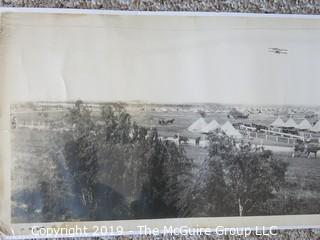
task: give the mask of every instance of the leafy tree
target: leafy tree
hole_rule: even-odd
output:
[[[214,161],[213,162],[211,158],[207,158],[202,164],[198,175],[193,186],[192,198],[189,204],[189,215],[201,217],[205,216],[209,217],[216,216],[228,216],[233,213],[233,207],[230,203],[230,198],[233,198],[230,194],[229,189],[224,180],[222,164],[218,161]]]
[[[93,190],[97,181],[98,166],[97,149],[97,143],[95,137],[96,133],[94,123],[91,117],[91,113],[87,106],[78,100],[73,108],[71,108],[67,117],[73,129],[72,134],[72,138],[65,144],[64,151],[67,166],[76,184],[81,197],[81,201],[84,206],[89,208],[90,214],[93,215],[96,208],[96,201]]]
[[[128,204],[126,201],[125,197],[117,191],[109,186],[110,185],[99,183],[97,183],[94,190],[97,203],[97,207],[94,216],[94,218],[89,219],[91,220],[93,219],[98,220],[109,220],[128,219],[129,215],[129,211]]]
[[[101,125],[99,135],[102,139],[98,157],[100,158],[105,170],[104,174],[110,183],[122,192],[126,193],[132,203],[133,217],[154,217],[177,216],[178,208],[179,194],[183,187],[184,179],[191,171],[192,165],[192,161],[186,157],[184,151],[174,143],[161,140],[156,129],[147,129],[138,125],[132,121],[130,116],[122,105],[109,104],[101,107]],[[140,198],[136,201],[136,197]]]
[[[109,183],[115,188],[129,196],[129,200],[135,198],[137,190],[140,186],[139,181],[140,178],[139,171],[141,163],[141,157],[146,139],[147,131],[145,128],[141,127],[134,123],[132,123],[130,115],[126,112],[122,105],[113,105],[109,104],[101,107],[100,122],[97,137],[97,141],[99,145],[98,156],[101,167],[104,171],[101,175],[101,177],[104,181]]]
[[[140,174],[145,175],[144,181],[142,187],[140,198],[137,202],[133,204],[134,216],[139,218],[144,217],[151,218],[158,217],[167,217],[171,215],[171,214],[175,215],[176,211],[175,207],[169,206],[166,202],[165,195],[167,192],[167,190],[166,167],[165,165],[168,158],[168,152],[159,137],[156,129],[152,129],[148,135],[146,148],[142,159],[144,160],[144,168],[140,170]]]
[[[183,191],[186,186],[186,180],[191,178],[193,162],[185,156],[184,150],[171,141],[164,141],[159,138],[158,133],[156,129],[151,129],[147,139],[147,145],[144,146],[145,150],[142,167],[139,172],[144,176],[140,197],[138,201],[134,202],[132,206],[133,210],[134,216],[138,218],[145,217],[159,217],[176,217],[183,213],[183,211],[179,209],[183,206]]]
[[[170,141],[165,141],[164,144],[168,153],[168,157],[165,163],[165,174],[167,183],[167,189],[165,195],[166,199],[166,203],[170,205],[175,206],[178,216],[188,216],[188,209],[189,204],[192,200],[192,192],[195,188],[194,181],[194,175],[193,171],[194,167],[193,159],[187,157],[183,147],[181,147]]]
[[[131,118],[122,104],[107,104],[101,107],[100,116],[94,121],[89,108],[82,101],[77,101],[74,107],[69,110],[68,118],[73,130],[72,135],[64,139],[69,139],[65,145],[64,150],[67,166],[72,175],[75,182],[84,207],[89,209],[91,219],[114,219],[126,216],[130,211],[126,205],[128,199],[133,217],[177,217],[179,213],[179,207],[181,195],[186,179],[191,177],[192,161],[186,157],[182,148],[171,142],[161,140],[156,129],[147,129],[136,124]],[[127,201],[123,196],[127,196]],[[109,183],[107,185],[101,183]]]
[[[285,181],[285,175],[287,164],[273,157],[272,152],[265,150],[253,150],[249,144],[240,143],[238,146],[233,139],[221,133],[210,135],[210,143],[208,160],[205,164],[209,165],[208,172],[207,183],[205,188],[206,192],[212,185],[216,185],[217,194],[223,201],[227,199],[230,204],[231,209],[237,209],[239,216],[254,214],[254,209],[268,200],[274,198],[277,191],[279,191],[282,185]],[[219,203],[219,199],[215,198],[215,203]],[[215,212],[219,213],[219,208]],[[214,196],[214,191],[211,195]],[[213,169],[210,165],[214,166]]]
[[[129,142],[130,138],[130,132],[132,125],[131,118],[129,114],[128,114],[123,106],[118,104],[116,105],[108,105],[102,106],[101,111],[101,119],[103,123],[103,128],[102,128],[106,143],[112,142],[113,143],[120,143],[125,144]]]

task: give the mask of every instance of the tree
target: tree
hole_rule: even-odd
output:
[[[97,143],[95,137],[96,133],[94,124],[91,117],[91,113],[86,105],[82,101],[78,100],[73,108],[71,108],[67,117],[68,120],[72,127],[72,135],[69,141],[65,144],[64,153],[67,166],[76,184],[76,188],[79,192],[81,197],[81,201],[84,206],[88,207],[91,215],[94,214],[96,207],[96,201],[93,190],[97,181],[98,166],[97,149]]]
[[[165,170],[167,182],[167,188],[165,196],[167,204],[174,206],[179,216],[188,216],[190,208],[188,209],[189,204],[192,200],[192,196],[195,185],[194,184],[194,177],[193,170],[194,166],[193,159],[187,157],[184,148],[174,143],[169,141],[165,141],[164,144],[168,152],[168,157],[165,163]]]
[[[180,192],[183,188],[186,178],[191,175],[192,161],[186,157],[183,149],[172,142],[161,140],[156,129],[148,129],[134,123],[122,104],[106,104],[101,107],[100,116],[94,121],[88,108],[83,102],[77,101],[74,107],[69,110],[68,118],[73,132],[64,139],[69,139],[64,147],[65,158],[69,171],[72,175],[79,194],[84,207],[90,210],[90,219],[117,218],[126,216],[129,212],[128,203],[131,208],[131,216],[136,218],[161,217],[177,217],[179,213]]]
[[[150,218],[173,217],[178,217],[180,213],[180,201],[182,188],[186,186],[184,180],[191,175],[192,160],[187,158],[182,148],[181,148],[172,142],[161,140],[156,129],[151,129],[147,136],[147,140],[144,144],[143,148],[140,148],[143,152],[140,159],[141,163],[138,173],[141,175],[141,192],[138,200],[133,202],[131,206],[134,218]]]
[[[118,189],[118,191],[126,194],[130,200],[135,198],[141,181],[139,170],[141,168],[143,151],[146,144],[147,129],[139,126],[135,123],[131,121],[131,118],[122,105],[116,104],[109,104],[101,107],[100,119],[100,123],[97,136],[98,148],[98,156],[101,167],[105,170],[101,175],[102,179]]]
[[[147,129],[138,125],[131,121],[131,117],[122,105],[109,104],[101,107],[101,124],[99,132],[100,139],[99,158],[105,169],[104,178],[121,192],[125,193],[131,203],[133,217],[165,217],[178,215],[178,202],[180,191],[182,190],[185,178],[191,171],[192,165],[192,161],[186,157],[183,148],[178,147],[175,143],[161,140],[156,129]]]
[[[167,184],[165,174],[165,162],[168,157],[168,153],[166,150],[159,137],[156,129],[152,129],[148,135],[146,144],[144,147],[141,159],[144,163],[139,170],[139,174],[143,175],[142,180],[141,191],[140,196],[138,201],[133,203],[132,207],[133,209],[133,214],[135,218],[151,218],[164,217],[169,215],[167,214],[175,214],[172,208],[169,210],[170,206],[166,205],[165,196]]]
[[[100,118],[103,124],[102,129],[102,134],[104,135],[105,139],[104,143],[120,143],[125,144],[129,142],[130,138],[130,133],[132,125],[131,118],[122,105],[117,104],[115,105],[105,105],[101,107],[101,114]]]
[[[213,165],[216,170],[209,173],[208,182],[214,180],[218,186],[222,188],[220,192],[220,197],[228,196],[228,200],[231,204],[231,209],[237,209],[239,216],[254,214],[255,208],[268,200],[274,198],[276,193],[285,181],[285,175],[287,164],[274,157],[271,151],[253,149],[250,145],[243,142],[237,145],[233,139],[221,133],[216,134],[212,134],[209,139],[210,143],[207,166]],[[207,188],[213,185],[209,183]]]

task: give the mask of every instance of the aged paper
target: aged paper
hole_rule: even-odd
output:
[[[320,176],[319,145],[320,130],[319,113],[320,18],[315,17],[203,16],[144,15],[64,13],[7,13],[1,15],[0,49],[1,57],[1,113],[1,199],[1,218],[12,225],[17,233],[28,234],[35,227],[87,226],[91,231],[138,232],[146,224],[151,228],[170,226],[209,227],[292,227],[317,226],[319,222]]]

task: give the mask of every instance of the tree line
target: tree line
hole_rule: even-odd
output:
[[[81,101],[77,101],[69,111],[66,117],[72,129],[63,133],[63,144],[58,158],[57,151],[52,151],[49,156],[57,165],[54,176],[40,183],[40,190],[42,198],[42,216],[45,221],[69,220],[74,219],[93,220],[156,218],[211,216],[231,216],[258,215],[262,205],[265,206],[270,199],[274,199],[277,193],[285,182],[285,174],[287,165],[274,157],[271,151],[253,151],[246,147],[237,145],[234,140],[220,132],[210,135],[207,159],[197,168],[192,159],[187,156],[184,148],[173,142],[161,139],[156,128],[148,129],[134,122],[124,106],[120,104],[108,104],[101,106],[99,113],[91,112],[90,108]]]

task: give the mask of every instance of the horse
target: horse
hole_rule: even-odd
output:
[[[308,144],[307,143],[306,148],[305,150],[307,155],[308,159],[310,155],[312,153],[314,153],[316,159],[317,157],[317,153],[320,149],[320,145],[319,144],[311,143],[312,144]]]
[[[197,146],[199,146],[201,137],[197,137],[195,140],[196,147]]]
[[[306,154],[309,159],[311,153],[313,153],[315,155],[315,159],[317,157],[317,153],[320,149],[320,145],[317,143],[312,142],[310,143],[306,143],[306,144],[300,140],[298,140],[294,146],[294,151],[292,155],[292,157],[295,157],[295,154],[298,153],[300,154],[298,155],[305,154]]]
[[[166,121],[168,125],[169,124],[174,124],[172,123],[176,120],[174,118]]]
[[[306,146],[304,145],[306,144],[300,143],[294,145],[294,150],[292,156],[294,158],[296,154],[300,155],[304,153],[305,153]]]
[[[176,120],[174,119],[164,120],[160,119],[158,121],[159,125],[163,125],[174,124],[172,123]]]
[[[292,158],[294,158],[296,154],[301,155],[304,153],[305,153],[306,146],[304,141],[301,139],[297,139],[295,142],[293,151],[292,156]]]
[[[189,138],[184,136],[179,136],[179,145],[183,143],[182,142],[186,144],[189,142]]]
[[[161,120],[158,121],[159,125],[167,125],[167,122],[164,120],[159,119]]]

